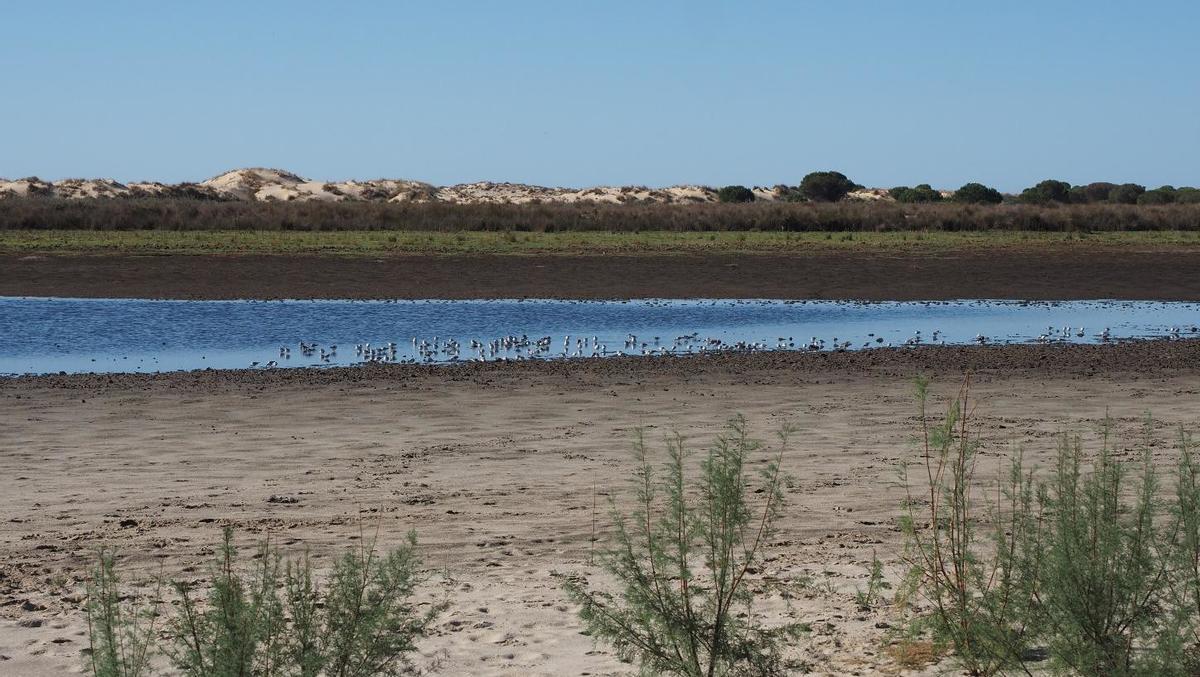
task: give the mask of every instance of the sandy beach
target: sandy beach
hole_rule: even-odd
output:
[[[1057,433],[1071,429],[1091,439],[1107,409],[1129,440],[1149,410],[1159,423],[1155,455],[1168,464],[1174,427],[1195,425],[1200,343],[1178,342],[1113,346],[966,348],[809,355],[792,353],[642,360],[638,358],[435,368],[385,366],[351,369],[23,378],[0,382],[5,425],[0,427],[0,473],[9,480],[0,503],[0,673],[38,676],[80,672],[86,645],[80,583],[91,555],[99,545],[116,546],[130,577],[202,577],[223,525],[233,525],[245,546],[267,535],[287,554],[310,550],[321,561],[364,531],[386,547],[416,528],[432,578],[422,593],[428,600],[447,596],[452,607],[421,646],[423,663],[440,665],[444,674],[629,674],[634,670],[586,637],[560,586],[565,575],[596,574],[588,564],[595,485],[602,528],[607,498],[626,502],[632,432],[642,426],[652,442],[677,429],[700,451],[733,412],[745,413],[755,433],[766,440],[786,419],[799,428],[783,461],[790,476],[787,513],[772,549],[774,573],[803,587],[788,607],[772,599],[770,613],[811,623],[814,631],[792,651],[818,674],[901,674],[888,651],[894,619],[887,609],[859,613],[852,600],[874,552],[886,563],[889,578],[898,576],[899,462],[918,458],[910,441],[918,427],[911,379],[919,372],[933,376],[934,410],[941,409],[970,369],[985,446],[980,472],[988,478],[1015,444],[1045,466]],[[295,503],[270,502],[272,496],[294,497]]]

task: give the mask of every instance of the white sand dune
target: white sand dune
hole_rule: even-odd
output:
[[[72,179],[50,182],[33,177],[14,180],[0,179],[0,197],[44,196],[69,199],[139,197],[204,197],[212,199],[247,201],[315,201],[440,202],[470,204],[591,203],[625,204],[646,203],[677,204],[717,202],[717,189],[699,185],[680,185],[658,188],[642,186],[602,186],[583,188],[550,187],[518,183],[482,181],[440,187],[421,181],[402,179],[351,180],[331,182],[313,180],[285,170],[266,168],[243,168],[229,171],[198,183],[169,184],[151,181],[122,184],[110,179]],[[781,198],[780,187],[756,187],[751,188],[757,201],[773,201]],[[891,200],[884,189],[865,189],[851,194],[850,198],[865,200]]]

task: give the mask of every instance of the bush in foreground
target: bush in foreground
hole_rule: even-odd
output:
[[[1040,556],[1031,533],[1037,526],[1031,477],[1025,473],[1019,457],[1012,462],[1001,496],[1006,511],[997,504],[986,518],[981,519],[972,494],[979,442],[972,427],[968,385],[963,387],[940,423],[932,423],[926,411],[927,382],[920,380],[917,385],[920,423],[921,470],[926,482],[916,493],[906,467],[901,466],[908,494],[900,525],[908,543],[903,558],[910,568],[905,585],[909,599],[927,603],[931,610],[918,620],[917,629],[928,630],[937,643],[951,647],[964,668],[972,675],[991,675],[1019,665],[1034,626],[1031,607]],[[981,524],[986,529],[983,537],[976,531]]]
[[[179,672],[190,677],[246,676],[359,677],[408,674],[414,669],[407,657],[415,648],[415,640],[426,635],[431,623],[445,608],[444,602],[419,613],[411,598],[422,579],[415,535],[411,533],[406,543],[386,553],[378,553],[373,544],[360,545],[339,556],[324,588],[317,584],[309,557],[287,562],[266,543],[261,544],[249,572],[239,563],[230,529],[226,529],[209,581],[202,589],[179,581],[172,584],[180,601],[167,627],[168,643],[162,650]],[[88,587],[87,605],[92,653],[89,669],[98,677],[138,677],[149,675],[158,637],[151,619],[157,618],[162,601],[157,595],[148,604],[122,603],[118,577],[111,553],[102,552]]]
[[[1106,423],[1103,441],[1096,453],[1086,453],[1079,437],[1062,435],[1050,477],[1038,481],[1016,455],[999,487],[984,489],[973,479],[979,445],[971,424],[965,387],[938,426],[928,424],[924,411],[924,384],[920,384],[924,469],[918,492],[910,491],[902,524],[908,543],[905,558],[910,565],[909,600],[925,603],[915,628],[929,632],[934,641],[950,647],[969,675],[1028,672],[1024,661],[1041,654],[1059,674],[1107,676],[1197,674],[1200,625],[1200,473],[1189,439],[1182,436],[1175,503],[1165,502],[1151,459],[1150,424],[1137,461],[1122,461],[1114,451]],[[985,518],[976,517],[976,502],[994,496]],[[975,530],[983,524],[991,538],[979,538]]]
[[[1037,611],[1054,664],[1080,675],[1180,675],[1177,616],[1167,612],[1172,529],[1163,526],[1156,497],[1158,485],[1147,444],[1143,446],[1136,476],[1130,477],[1126,464],[1114,457],[1106,427],[1104,441],[1096,455],[1086,455],[1078,437],[1061,438],[1055,470],[1042,499],[1042,509],[1049,516],[1039,540],[1044,544],[1046,561],[1036,589]]]
[[[615,542],[601,554],[602,565],[622,587],[617,594],[591,589],[575,580],[565,586],[570,597],[581,606],[580,617],[594,638],[612,644],[623,659],[638,662],[645,673],[697,677],[717,675],[775,675],[786,669],[781,654],[786,642],[806,630],[801,623],[772,628],[763,626],[754,609],[755,597],[746,576],[764,562],[763,546],[770,538],[783,503],[780,460],[787,441],[787,430],[782,433],[778,453],[762,468],[758,489],[749,488],[746,465],[762,445],[748,437],[745,421],[739,417],[730,422],[703,459],[699,480],[692,487],[686,472],[688,454],[678,434],[667,441],[667,458],[662,474],[656,472],[641,434],[635,443],[637,508],[628,516],[613,508]]]

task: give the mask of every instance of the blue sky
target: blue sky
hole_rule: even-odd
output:
[[[1075,183],[1100,180],[1200,185],[1200,2],[603,2],[123,2],[28,2],[7,4],[1,21],[0,176],[198,180],[238,166],[275,166],[320,179],[403,177],[446,183],[488,179],[559,185],[704,183],[795,184],[808,171],[834,168],[871,187],[924,182],[949,189],[974,179],[1011,191],[1051,176]]]

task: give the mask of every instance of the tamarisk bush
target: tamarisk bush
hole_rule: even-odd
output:
[[[159,591],[143,604],[135,597],[123,602],[114,552],[102,548],[97,554],[97,559],[86,587],[87,601],[85,607],[90,645],[87,668],[95,677],[141,677],[149,673],[153,645],[156,639],[156,621],[158,617]]]
[[[422,580],[415,534],[410,533],[407,542],[384,554],[377,551],[373,542],[360,544],[338,556],[323,586],[318,583],[309,557],[287,562],[264,541],[248,573],[239,563],[231,529],[225,529],[209,582],[201,588],[181,582],[172,583],[180,602],[166,630],[169,642],[161,650],[180,673],[189,677],[367,677],[401,675],[417,671],[407,657],[447,605],[437,602],[421,613],[411,598]],[[113,555],[103,550],[88,587],[88,618],[92,649],[90,672],[97,677],[143,677],[151,674],[158,634],[150,620],[158,616],[158,595],[152,608],[140,611],[122,603]]]
[[[783,504],[780,462],[790,430],[781,431],[779,449],[760,471],[757,490],[750,487],[747,464],[763,446],[748,436],[745,419],[733,418],[702,460],[699,478],[693,484],[686,472],[689,455],[679,434],[667,439],[667,458],[661,473],[656,471],[641,431],[635,440],[637,507],[628,516],[613,506],[614,542],[599,554],[602,567],[615,578],[621,589],[616,593],[590,589],[578,580],[566,583],[567,594],[581,606],[579,615],[594,638],[612,644],[623,659],[638,662],[645,673],[698,676],[782,674],[786,666],[782,656],[785,641],[798,636],[807,628],[798,622],[768,629],[754,612],[755,595],[746,576],[763,563],[763,548],[772,535]]]
[[[901,468],[908,495],[900,525],[908,543],[903,558],[910,567],[905,586],[908,599],[926,602],[933,610],[919,620],[938,643],[950,646],[969,675],[993,675],[1020,664],[1033,625],[1030,603],[1042,557],[1037,542],[1037,516],[1032,476],[1024,471],[1019,454],[1010,464],[1008,475],[988,515],[980,518],[974,480],[979,442],[973,431],[968,380],[939,423],[932,423],[927,413],[927,380],[918,379],[917,390],[921,427],[920,442],[925,483],[923,494],[914,494],[907,468]],[[976,529],[979,522],[990,532],[991,547]]]
[[[939,425],[930,425],[925,412],[926,383],[919,381],[926,494],[914,493],[907,473],[908,498],[901,522],[907,541],[904,557],[911,567],[908,583],[909,601],[924,602],[915,626],[950,648],[968,674],[983,675],[1029,671],[1025,663],[1031,656],[1046,657],[1055,673],[1104,677],[1198,675],[1200,651],[1200,471],[1189,436],[1181,433],[1175,498],[1162,490],[1151,458],[1151,423],[1148,419],[1138,461],[1124,461],[1113,450],[1110,419],[1105,421],[1099,450],[1087,454],[1080,436],[1061,435],[1053,470],[1041,481],[1023,467],[1020,452],[1011,459],[988,510],[981,515],[975,506],[986,494],[974,478],[979,446],[972,424],[966,384]],[[981,527],[991,531],[990,543],[976,533]]]
[[[1052,659],[1060,667],[1086,675],[1179,675],[1176,637],[1178,616],[1168,611],[1174,527],[1164,523],[1156,497],[1159,487],[1151,461],[1149,445],[1149,422],[1137,477],[1130,478],[1124,464],[1113,456],[1110,440],[1111,422],[1106,421],[1101,449],[1092,459],[1085,456],[1079,437],[1062,436],[1055,470],[1044,498],[1048,517],[1044,539],[1046,561],[1036,597]],[[1127,492],[1128,479],[1135,479],[1137,485]],[[1092,467],[1088,473],[1082,468],[1089,459]]]

